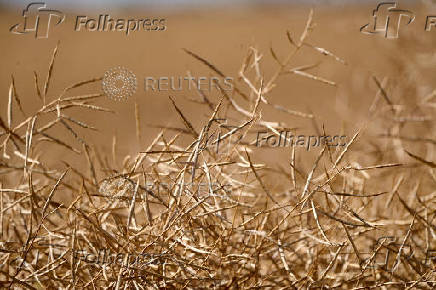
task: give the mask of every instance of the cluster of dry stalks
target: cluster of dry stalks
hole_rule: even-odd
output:
[[[413,132],[435,132],[435,122],[426,118],[434,112],[435,93],[418,100],[413,107],[404,105],[401,98],[391,97],[383,81],[373,78],[379,89],[370,110],[371,121],[356,129],[345,147],[320,147],[315,161],[307,171],[300,163],[302,151],[290,147],[289,168],[280,168],[255,162],[253,144],[241,141],[246,134],[261,129],[276,134],[288,125],[261,118],[261,107],[269,106],[286,113],[292,118],[315,119],[311,114],[289,110],[268,101],[268,94],[284,74],[295,74],[331,85],[336,83],[310,73],[311,66],[291,68],[291,63],[299,49],[312,49],[345,64],[342,59],[324,49],[308,44],[307,38],[313,26],[311,13],[304,31],[298,41],[288,33],[291,51],[283,61],[271,50],[278,67],[275,74],[264,80],[260,64],[262,56],[253,48],[244,61],[239,75],[242,84],[230,95],[221,89],[221,100],[214,100],[199,90],[201,101],[210,111],[210,119],[200,128],[196,128],[172,98],[174,110],[184,124],[183,128],[166,128],[134,158],[125,158],[123,171],[115,170],[93,146],[80,137],[80,130],[93,128],[66,114],[72,108],[106,111],[92,102],[102,94],[70,96],[74,89],[99,80],[95,79],[71,85],[50,103],[46,100],[56,56],[55,50],[42,91],[35,72],[36,93],[43,105],[40,110],[19,123],[15,123],[14,106],[23,112],[13,81],[10,88],[6,122],[0,119],[1,156],[0,163],[0,218],[1,222],[0,273],[1,288],[59,289],[108,287],[117,289],[172,288],[347,288],[351,289],[390,288],[432,288],[436,286],[432,257],[436,257],[435,195],[436,165],[428,160],[428,152],[434,152],[435,140],[430,137],[421,138],[402,134],[404,126]],[[77,169],[64,162],[65,170],[49,168],[39,159],[46,153],[40,144],[51,142],[80,155],[88,163],[88,170]],[[381,125],[384,142],[369,145],[366,127]],[[52,127],[62,127],[76,138],[78,144],[74,145],[48,133]],[[206,60],[187,50],[189,54],[220,76],[225,75]],[[74,196],[74,202],[63,204],[61,196]],[[222,119],[232,120],[234,126],[222,126]],[[223,152],[215,150],[217,143],[228,148]],[[404,162],[394,162],[403,154],[409,155]],[[282,182],[284,190],[271,186],[275,182]],[[191,143],[187,147],[180,145],[182,139]]]

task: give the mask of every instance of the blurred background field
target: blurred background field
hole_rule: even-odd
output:
[[[370,14],[376,3],[354,4],[342,2],[331,4],[278,3],[269,6],[268,2],[253,4],[247,3],[236,5],[224,4],[168,5],[158,6],[155,1],[151,9],[117,10],[115,5],[103,6],[87,10],[87,6],[79,4],[72,8],[76,14],[68,14],[64,23],[51,29],[48,39],[35,40],[32,35],[16,35],[9,33],[8,27],[21,21],[22,5],[6,6],[1,12],[1,34],[2,44],[0,82],[4,97],[0,99],[1,109],[7,104],[7,92],[12,74],[15,79],[17,92],[23,100],[25,112],[31,112],[40,106],[34,90],[33,71],[37,71],[44,79],[53,48],[60,41],[58,56],[54,69],[55,73],[47,99],[52,99],[60,93],[64,87],[76,82],[102,76],[106,70],[118,66],[123,66],[133,71],[138,78],[138,91],[128,102],[117,102],[107,99],[100,100],[99,104],[115,110],[117,114],[97,114],[80,112],[80,118],[101,130],[88,138],[107,149],[112,133],[118,134],[121,152],[130,154],[139,148],[135,138],[134,105],[135,99],[139,102],[142,125],[143,145],[159,130],[144,127],[146,123],[176,125],[178,118],[171,109],[168,95],[173,95],[185,110],[194,113],[191,122],[204,120],[204,107],[184,101],[186,97],[197,97],[197,92],[145,92],[143,80],[148,76],[185,76],[188,70],[195,76],[210,76],[212,71],[181,50],[186,48],[205,58],[238,83],[238,71],[251,46],[256,48],[263,54],[262,63],[266,78],[272,75],[276,64],[270,53],[271,46],[280,58],[285,58],[290,45],[286,36],[286,31],[298,36],[303,29],[311,7],[315,8],[314,19],[316,27],[308,40],[311,44],[331,51],[346,61],[347,66],[313,51],[299,53],[292,64],[294,67],[322,63],[310,72],[337,83],[337,88],[296,75],[280,76],[279,87],[268,96],[272,102],[297,111],[311,112],[321,120],[329,131],[338,131],[351,116],[355,125],[363,120],[377,89],[371,75],[401,83],[405,80],[422,82],[425,86],[417,86],[417,93],[424,94],[431,90],[428,83],[434,81],[435,54],[434,50],[435,32],[424,32],[424,22],[429,6],[416,3],[404,3],[418,15],[414,24],[403,28],[400,39],[390,40],[360,33],[359,28],[370,21]],[[75,15],[84,15],[97,18],[97,14],[109,14],[113,17],[121,18],[158,17],[167,19],[167,30],[160,32],[135,32],[127,36],[121,32],[99,32],[73,31]],[[310,133],[314,130],[310,121],[293,118],[266,108],[262,111],[266,118],[271,116]],[[100,92],[100,83],[83,88],[83,92]],[[406,71],[400,66],[409,66],[422,63],[420,71]],[[70,11],[55,1],[47,3],[49,8]],[[352,129],[348,123],[345,129],[349,135]]]

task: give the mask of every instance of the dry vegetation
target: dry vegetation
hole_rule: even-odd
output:
[[[431,160],[435,148],[434,131],[435,94],[411,97],[408,93],[392,95],[384,80],[373,78],[378,90],[368,114],[368,121],[360,125],[349,123],[354,132],[345,147],[318,146],[315,158],[306,157],[304,148],[289,148],[289,166],[285,168],[256,162],[257,148],[245,138],[260,129],[276,134],[290,125],[262,118],[262,108],[267,106],[289,114],[289,118],[305,118],[322,134],[326,134],[320,120],[308,113],[294,111],[269,102],[268,93],[275,89],[277,79],[286,74],[295,74],[330,86],[336,83],[310,73],[313,66],[291,67],[292,61],[299,50],[321,53],[345,65],[345,61],[327,50],[308,43],[307,38],[313,28],[312,13],[300,38],[287,33],[290,51],[286,59],[279,59],[273,50],[267,53],[277,64],[277,73],[264,80],[260,62],[266,59],[254,48],[249,51],[240,71],[240,84],[231,95],[222,90],[218,100],[200,91],[197,100],[211,116],[202,128],[194,126],[175,100],[169,100],[183,125],[179,128],[162,128],[162,132],[136,156],[119,157],[115,137],[112,152],[101,152],[82,138],[80,132],[94,128],[72,117],[71,109],[107,111],[93,103],[103,94],[75,95],[73,90],[101,80],[95,79],[74,84],[55,97],[48,93],[52,76],[56,69],[56,48],[44,83],[35,72],[35,97],[43,104],[40,110],[29,116],[25,115],[13,81],[10,87],[6,117],[0,118],[0,171],[1,213],[0,278],[2,287],[11,289],[110,288],[120,289],[169,288],[347,288],[351,289],[390,288],[434,288],[436,284],[432,257],[436,257],[435,189],[436,181],[435,163]],[[60,159],[60,168],[48,168],[42,160],[49,153],[43,149],[48,141],[68,151],[72,151],[88,165],[86,169],[74,168]],[[68,144],[61,135],[55,136],[49,132],[54,127],[63,128],[74,136],[76,144]],[[216,66],[194,53],[186,50],[199,64],[208,66],[215,75],[224,76]],[[118,255],[115,262],[95,262],[96,256],[103,250]],[[72,196],[73,202],[62,202],[62,196]],[[215,150],[218,138],[225,151]],[[122,169],[115,166],[117,160],[124,160]],[[230,120],[232,127],[224,126],[222,119]],[[137,128],[142,123],[137,113]],[[309,169],[302,164],[310,159]],[[133,260],[142,254],[143,260]]]

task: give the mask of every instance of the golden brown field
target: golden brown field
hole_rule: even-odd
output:
[[[435,6],[409,5],[417,16],[414,23],[402,29],[398,40],[360,33],[359,28],[369,21],[373,5],[315,7],[312,14],[310,6],[259,6],[171,11],[118,11],[116,17],[158,16],[166,19],[166,31],[133,33],[73,31],[75,14],[68,14],[65,22],[50,31],[49,39],[36,39],[31,35],[13,35],[7,28],[21,20],[20,11],[0,11],[2,29],[0,121],[0,289],[97,289],[200,288],[371,289],[431,289],[435,288],[436,234],[436,124],[434,119],[436,106],[436,29],[425,32],[425,15],[436,15]],[[144,77],[188,76],[233,77],[234,90],[229,91],[215,86],[210,92],[191,89],[145,92]],[[128,68],[137,76],[137,92],[126,101],[114,101],[103,94],[101,79],[106,71],[117,66]],[[274,146],[274,141],[282,140],[285,133],[316,137],[317,145]],[[327,136],[344,136],[341,146],[328,146]]]

